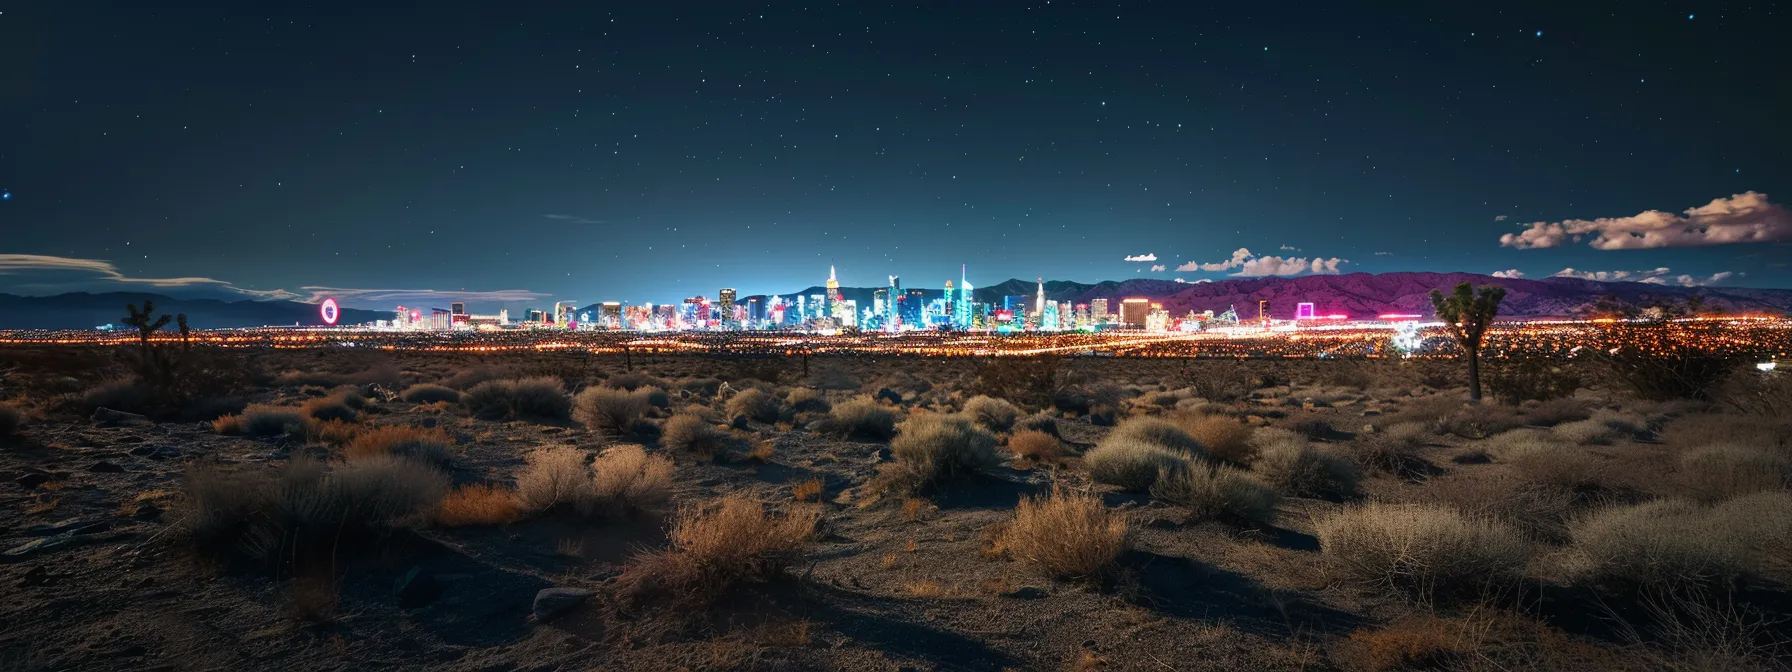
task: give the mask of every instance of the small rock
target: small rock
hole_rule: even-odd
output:
[[[1360,414],[1364,417],[1374,417],[1382,415],[1381,411],[1377,409],[1366,409]]]
[[[566,587],[554,587],[540,590],[535,597],[532,609],[533,616],[537,622],[546,621],[569,610],[595,595],[594,591],[585,589]]]
[[[1018,599],[1031,600],[1042,599],[1048,596],[1047,592],[1037,587],[1025,586],[1000,594],[1004,597]]]
[[[111,426],[145,424],[149,424],[147,417],[142,415],[100,407],[96,409],[90,417],[91,421],[103,425]]]
[[[91,464],[87,467],[87,471],[95,473],[122,473],[126,470],[122,466],[108,461],[102,461]]]
[[[1256,415],[1248,415],[1245,419],[1247,425],[1254,426],[1260,426],[1268,424],[1268,422],[1264,417]]]
[[[902,395],[887,387],[881,387],[874,395],[874,399],[879,400],[888,400],[891,404],[900,405],[902,402]]]
[[[734,429],[745,430],[749,429],[748,418],[744,415],[735,415],[731,420],[730,427]]]
[[[1366,424],[1361,428],[1360,433],[1367,434],[1371,434],[1375,432],[1375,427],[1371,424]]]

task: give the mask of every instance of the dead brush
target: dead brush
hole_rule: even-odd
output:
[[[357,433],[344,448],[344,455],[351,460],[387,455],[411,458],[433,465],[445,470],[451,469],[454,459],[454,441],[443,429],[415,427],[404,425],[385,425],[364,430]]]
[[[1109,512],[1098,496],[1056,487],[1047,497],[1029,497],[1018,504],[1014,519],[1004,530],[1002,545],[1010,555],[1038,567],[1055,578],[1096,578],[1109,573],[1122,553],[1129,547],[1128,527],[1124,519]]]
[[[1061,440],[1045,432],[1036,430],[1026,431],[1018,431],[1009,437],[1007,445],[1008,451],[1020,459],[1033,464],[1056,464],[1064,458]]]
[[[434,517],[435,524],[448,527],[505,525],[516,522],[521,516],[521,502],[515,490],[493,484],[473,484],[458,487],[443,499]]]
[[[631,559],[615,583],[620,603],[626,607],[647,607],[668,611],[702,609],[740,584],[767,581],[803,557],[803,551],[819,520],[819,511],[810,507],[794,507],[775,515],[758,502],[740,494],[730,494],[710,506],[689,505],[679,510],[668,532],[669,546],[643,553]]]

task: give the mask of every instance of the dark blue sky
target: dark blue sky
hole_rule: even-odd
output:
[[[314,3],[302,8],[235,2],[138,3],[44,2],[0,6],[0,127],[8,130],[0,156],[0,291],[31,293],[103,288],[334,293],[371,308],[430,294],[375,294],[360,290],[479,292],[512,306],[561,299],[667,301],[732,285],[744,293],[785,292],[820,283],[832,262],[846,285],[877,285],[894,272],[911,285],[939,286],[967,262],[977,285],[1008,279],[1222,278],[1234,273],[1427,270],[1628,272],[1630,279],[1792,287],[1792,223],[1779,205],[1792,197],[1789,10],[1766,3],[1384,3],[1371,10],[1346,4],[1038,2],[838,3]],[[1534,250],[1499,242],[1532,222],[1631,217],[1650,210],[1680,213],[1725,198],[1697,234],[1605,251],[1591,244],[1609,225],[1566,226],[1579,237]],[[1221,269],[1176,272],[1189,261]]]

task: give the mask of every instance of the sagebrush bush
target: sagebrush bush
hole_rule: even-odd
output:
[[[1214,464],[1162,471],[1150,488],[1151,498],[1174,504],[1187,510],[1191,520],[1220,519],[1252,525],[1264,526],[1273,522],[1280,499],[1275,489],[1247,472],[1224,464]]]
[[[665,381],[647,374],[638,372],[627,372],[606,378],[602,383],[606,386],[632,392],[645,387],[664,389],[669,387]]]
[[[643,416],[651,406],[644,390],[652,388],[640,388],[633,392],[613,387],[587,387],[574,398],[572,415],[575,420],[590,429],[612,436],[620,436],[628,432],[635,421]]]
[[[1366,469],[1398,474],[1409,472],[1421,461],[1419,451],[1432,440],[1433,432],[1425,424],[1415,421],[1406,421],[1389,425],[1381,431],[1360,435],[1354,442],[1353,455],[1358,463]]]
[[[400,399],[407,402],[420,404],[441,403],[459,403],[462,394],[455,389],[441,385],[429,384],[416,384],[405,389],[400,395]]]
[[[1558,398],[1524,406],[1521,418],[1524,424],[1547,427],[1551,427],[1567,422],[1588,419],[1591,415],[1591,410],[1586,402],[1571,398]]]
[[[1719,515],[1712,509],[1687,500],[1658,500],[1634,505],[1607,507],[1571,522],[1569,531],[1572,542],[1565,568],[1573,581],[1621,591],[1644,589],[1662,590],[1689,587],[1724,586],[1751,572],[1751,546],[1761,540],[1748,537],[1743,516]],[[1752,519],[1762,512],[1750,510],[1743,515]]]
[[[1686,453],[1682,458],[1678,478],[1681,492],[1694,500],[1711,503],[1761,491],[1785,489],[1792,486],[1792,455],[1758,447],[1739,445],[1717,445]]]
[[[321,512],[307,506],[293,507],[288,512],[304,511],[299,519],[313,528],[343,520],[358,520],[371,529],[386,529],[424,523],[450,489],[449,477],[431,465],[402,457],[384,456],[365,458],[335,465],[324,482],[332,489],[335,506]]]
[[[1107,439],[1135,440],[1153,444],[1195,460],[1209,459],[1209,454],[1205,447],[1174,423],[1160,418],[1148,417],[1142,417],[1126,420],[1109,433]]]
[[[828,412],[832,406],[820,392],[810,388],[794,388],[788,393],[786,401],[794,412]]]
[[[247,407],[240,415],[223,416],[213,421],[213,428],[217,433],[229,435],[266,436],[303,432],[307,425],[306,417],[298,408],[259,404]]]
[[[863,440],[887,440],[895,435],[896,415],[892,408],[883,405],[868,397],[859,397],[831,408],[828,418],[810,425],[819,432],[847,438]]]
[[[799,560],[820,516],[816,509],[809,507],[792,508],[779,515],[770,515],[761,504],[740,494],[724,496],[714,507],[688,506],[680,510],[669,531],[667,548],[645,552],[631,559],[615,582],[624,605],[699,610],[743,582],[765,582]]]
[[[507,525],[520,519],[522,505],[515,490],[492,484],[473,484],[459,487],[450,492],[441,502],[434,518],[436,524],[449,527]]]
[[[980,395],[966,401],[962,412],[980,425],[994,432],[1004,432],[1009,430],[1020,415],[1020,409],[1006,400]]]
[[[681,413],[670,418],[666,423],[660,438],[661,445],[671,450],[696,454],[706,457],[714,457],[726,453],[731,437],[700,416],[689,413]]]
[[[1025,416],[1015,421],[1011,429],[1015,433],[1026,431],[1035,431],[1042,432],[1057,438],[1062,438],[1057,419],[1042,413]]]
[[[1466,516],[1452,509],[1432,505],[1371,503],[1342,510],[1315,521],[1316,533],[1330,568],[1343,578],[1425,600],[1431,600],[1496,588],[1518,580],[1534,549],[1523,536],[1506,525],[1491,520]]]
[[[911,417],[898,426],[896,435],[891,442],[891,453],[894,461],[879,467],[886,486],[897,490],[914,491],[941,480],[984,472],[999,465],[1002,460],[995,450],[996,437],[967,419],[956,415],[928,414]]]
[[[1090,578],[1105,575],[1113,569],[1118,558],[1129,546],[1128,528],[1124,518],[1111,513],[1097,496],[1059,488],[1044,497],[1027,497],[1017,505],[1014,520],[1008,524],[1001,537],[1002,546],[1015,558],[1036,565],[1055,578]]]
[[[349,399],[358,399],[364,404],[365,400],[357,394],[346,391],[308,400],[300,407],[300,411],[305,417],[321,421],[355,422],[359,416],[356,407]]]
[[[1212,415],[1198,412],[1179,412],[1172,417],[1172,421],[1205,449],[1214,458],[1238,466],[1248,466],[1256,457],[1258,449],[1252,444],[1253,428],[1225,415]]]
[[[1185,454],[1156,443],[1130,437],[1110,435],[1082,457],[1093,481],[1116,486],[1126,492],[1145,492],[1155,483],[1161,474],[1191,468],[1194,462]]]
[[[551,446],[537,449],[525,456],[525,465],[516,476],[516,492],[524,509],[534,514],[577,505],[590,497],[591,480],[585,452],[567,446]]]
[[[24,425],[25,419],[24,413],[12,405],[0,403],[0,437],[8,437],[13,435]]]
[[[1034,430],[1016,431],[1010,436],[1007,445],[1009,452],[1020,458],[1036,463],[1056,463],[1064,457],[1061,442],[1058,438],[1045,432]]]
[[[1469,439],[1480,439],[1500,433],[1516,427],[1520,424],[1519,417],[1512,408],[1497,404],[1470,404],[1457,409],[1441,418],[1438,425],[1439,432]]]
[[[1316,448],[1303,438],[1292,433],[1261,430],[1253,439],[1258,455],[1250,470],[1282,494],[1318,497],[1345,497],[1357,492],[1360,477],[1356,467],[1347,459]]]
[[[632,513],[650,513],[662,509],[670,499],[674,465],[672,460],[662,455],[649,455],[641,445],[625,444],[607,448],[592,462],[590,470],[591,485],[588,498],[579,505],[580,511],[587,515],[615,517]]]
[[[747,388],[730,397],[724,406],[730,417],[741,416],[763,423],[773,423],[778,421],[782,411],[780,400],[775,396],[757,388]]]
[[[1649,430],[1646,422],[1638,417],[1605,409],[1601,409],[1593,412],[1589,418],[1585,420],[1567,422],[1554,426],[1551,431],[1559,438],[1577,444],[1604,444],[1621,439],[1638,437],[1647,434]]]
[[[1573,493],[1588,494],[1604,490],[1608,488],[1605,460],[1577,445],[1534,436],[1527,439],[1508,439],[1495,456],[1513,467],[1513,471],[1530,483],[1547,486]]]
[[[449,489],[449,478],[435,467],[405,458],[381,456],[331,465],[295,459],[279,471],[228,471],[212,465],[189,465],[186,474],[180,531],[208,551],[247,550],[252,555],[302,560],[314,558],[323,553],[337,554],[345,543],[356,542],[400,528],[425,524]]]
[[[454,441],[443,429],[393,425],[386,425],[359,431],[345,446],[344,453],[351,461],[385,455],[406,457],[430,464],[444,470],[452,468],[455,452]]]
[[[559,378],[542,376],[522,379],[489,380],[474,385],[462,395],[461,402],[474,417],[487,420],[532,420],[563,422],[570,418],[571,403]]]

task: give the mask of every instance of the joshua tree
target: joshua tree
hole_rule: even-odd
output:
[[[1430,295],[1438,316],[1449,328],[1452,335],[1466,354],[1468,363],[1469,401],[1477,403],[1482,399],[1478,359],[1485,332],[1497,313],[1499,305],[1505,294],[1505,288],[1497,286],[1481,286],[1477,292],[1468,282],[1457,284],[1452,295],[1447,297],[1437,290],[1433,290]]]
[[[154,302],[146,299],[140,311],[136,305],[127,303],[127,309],[130,313],[121,321],[126,325],[136,327],[139,333],[140,345],[147,348],[152,335],[169,324],[175,318],[164,313],[157,318],[154,314]]]

